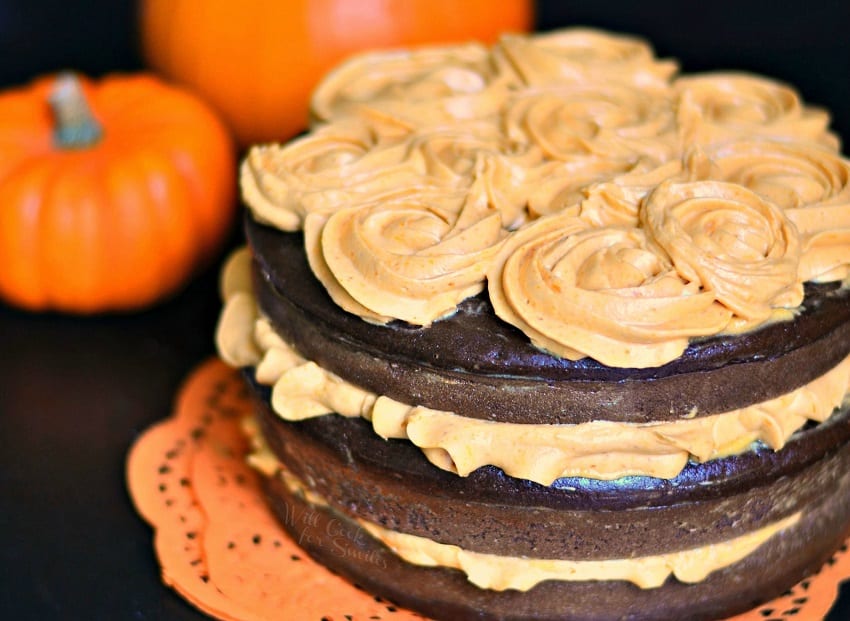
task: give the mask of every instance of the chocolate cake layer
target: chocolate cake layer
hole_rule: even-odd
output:
[[[405,441],[379,439],[365,420],[330,415],[295,423],[283,421],[269,409],[266,388],[252,383],[257,399],[261,430],[273,452],[287,468],[341,512],[399,531],[479,552],[537,558],[602,559],[658,554],[722,541],[765,526],[831,496],[850,467],[850,448],[838,449],[850,441],[850,413],[846,410],[820,425],[798,432],[780,453],[764,449],[701,464],[690,464],[672,481],[640,476],[608,481],[564,477],[549,487],[509,477],[495,467],[483,467],[464,478],[433,467],[416,447]]]
[[[405,562],[351,521],[335,512],[308,504],[290,493],[278,478],[269,479],[266,486],[270,505],[292,537],[315,559],[367,591],[440,621],[606,621],[639,620],[646,621],[715,620],[748,610],[777,596],[822,566],[846,536],[850,502],[850,474],[845,474],[834,487],[834,493],[821,503],[811,505],[796,524],[776,535],[739,562],[710,574],[704,581],[694,584],[684,584],[671,578],[660,588],[643,590],[625,581],[544,582],[525,592],[513,590],[495,591],[480,589],[468,582],[463,574],[455,570],[419,567]],[[834,454],[832,460],[846,460],[846,455]],[[309,521],[298,518],[310,514]]]
[[[834,285],[809,285],[802,311],[792,320],[774,323],[745,335],[714,337],[693,342],[679,359],[658,368],[622,369],[607,367],[589,359],[574,361],[554,357],[532,346],[525,335],[497,318],[484,295],[462,301],[455,314],[424,328],[396,322],[383,326],[370,324],[336,306],[311,271],[304,255],[302,235],[261,226],[246,216],[246,236],[255,257],[255,280],[260,307],[270,318],[279,334],[305,357],[362,388],[407,403],[500,422],[537,423],[577,423],[595,420],[642,422],[677,419],[729,411],[773,398],[803,385],[823,374],[850,353],[850,290]]]

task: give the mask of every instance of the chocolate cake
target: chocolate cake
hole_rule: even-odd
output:
[[[826,113],[804,103],[794,89],[765,77],[731,73],[684,75],[637,38],[583,29],[505,38],[492,48],[470,45],[360,55],[329,74],[315,91],[311,131],[288,144],[256,146],[241,168],[247,246],[233,257],[223,275],[225,305],[216,339],[224,361],[242,368],[257,400],[251,461],[265,477],[269,503],[293,538],[318,560],[367,590],[436,619],[718,619],[746,610],[781,593],[820,567],[850,532],[850,173]],[[290,519],[310,509],[311,523]]]

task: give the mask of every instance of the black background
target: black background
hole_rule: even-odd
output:
[[[194,365],[213,353],[212,336],[219,306],[216,284],[221,256],[241,239],[235,229],[231,240],[217,260],[176,297],[146,311],[127,315],[79,318],[53,314],[31,314],[0,305],[0,617],[17,620],[85,620],[200,619],[205,618],[161,585],[152,550],[150,529],[135,515],[125,490],[123,464],[128,447],[143,429],[169,414],[176,387]],[[659,56],[676,57],[685,72],[715,69],[741,69],[760,73],[794,84],[808,101],[831,109],[836,131],[850,138],[850,3],[846,0],[804,2],[570,1],[539,2],[537,23],[540,30],[569,25],[588,25],[641,35],[652,42]],[[117,70],[132,71],[143,67],[137,50],[136,7],[131,0],[52,1],[48,0],[0,0],[0,89],[21,84],[44,72],[71,68],[95,75]],[[850,589],[844,587],[844,598],[829,621],[850,620]]]

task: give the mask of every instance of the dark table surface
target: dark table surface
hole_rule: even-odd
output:
[[[131,443],[147,426],[169,414],[177,387],[196,364],[213,354],[212,336],[219,307],[216,285],[220,257],[178,296],[147,311],[127,315],[80,318],[51,314],[31,314],[0,305],[0,618],[17,620],[164,619],[187,620],[205,618],[161,584],[151,545],[151,531],[133,511],[124,482],[124,458]],[[735,67],[767,74],[797,85],[808,100],[833,109],[836,130],[850,137],[850,3],[843,1],[796,3],[765,2],[707,3],[669,2],[541,2],[538,20],[542,29],[569,24],[584,24],[640,34],[653,42],[660,55],[679,57],[685,71]],[[0,87],[21,83],[42,72],[72,66],[93,73],[140,67],[134,41],[132,0],[98,0],[71,9],[57,1],[0,0]],[[850,587],[846,587],[829,621],[850,620]],[[236,230],[228,248],[240,242]]]

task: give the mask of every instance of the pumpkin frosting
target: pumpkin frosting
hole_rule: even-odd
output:
[[[731,72],[715,72],[677,77],[673,84],[678,93],[678,121],[684,144],[713,144],[756,136],[807,142],[818,142],[835,151],[839,145],[838,138],[827,130],[830,118],[828,112],[804,104],[796,90],[789,86],[762,76]]]
[[[805,104],[794,89],[765,77],[738,73],[676,74],[676,63],[658,59],[642,40],[585,29],[569,29],[553,33],[506,36],[492,48],[473,45],[366,54],[354,58],[324,79],[313,99],[315,122],[309,133],[287,145],[254,146],[242,164],[243,199],[259,220],[286,230],[303,229],[311,267],[339,306],[371,322],[405,321],[424,326],[452,313],[459,301],[486,288],[500,317],[525,332],[537,347],[573,359],[589,356],[611,367],[653,367],[677,359],[692,338],[746,330],[794,315],[802,301],[803,282],[844,280],[850,273],[850,221],[848,203],[850,164],[840,153],[826,112]]]
[[[402,133],[422,126],[486,118],[497,114],[510,85],[517,83],[519,78],[508,67],[496,65],[488,49],[478,43],[465,45],[424,47],[419,49],[378,52],[355,56],[326,75],[314,91],[310,105],[312,115],[319,123],[352,116],[387,133]]]
[[[688,337],[715,333],[727,324],[731,313],[715,302],[714,296],[700,292],[698,287],[682,279],[665,256],[650,245],[642,228],[592,227],[580,218],[559,214],[539,219],[510,238],[488,276],[490,298],[499,317],[523,330],[535,345],[565,358],[576,359],[589,355],[609,366],[653,366],[676,357],[686,348]]]
[[[307,253],[314,265],[320,252],[327,270],[315,271],[335,301],[343,308],[354,312],[362,306],[377,316],[398,318],[424,326],[454,310],[459,302],[481,291],[484,285],[484,276],[503,237],[500,213],[488,205],[486,193],[413,192],[402,196],[338,211],[323,222],[317,218],[308,223],[308,229],[321,228],[320,232],[307,231],[308,239],[317,239]],[[350,308],[348,302],[353,299],[358,307]]]
[[[718,302],[744,320],[762,321],[770,317],[772,308],[794,308],[803,301],[803,288],[797,277],[800,250],[797,231],[781,208],[739,185],[714,181],[683,183],[678,184],[667,181],[657,186],[642,204],[641,219],[646,232],[671,258],[679,274],[690,283],[697,284],[702,291],[710,292]]]
[[[656,59],[651,46],[640,38],[610,33],[590,28],[573,28],[532,36],[505,35],[494,49],[494,57],[510,64],[528,87],[579,84],[595,81],[612,82],[646,88],[665,88],[678,68],[675,61]]]
[[[516,94],[505,103],[505,121],[507,134],[518,142],[539,146],[547,158],[555,160],[568,160],[581,157],[596,156],[612,161],[636,162],[642,155],[660,162],[671,159],[675,155],[677,137],[675,131],[673,97],[618,84],[589,83],[554,89],[525,90]]]
[[[823,281],[842,280],[850,274],[847,261],[848,243],[850,236],[850,162],[835,152],[816,144],[791,144],[777,141],[753,139],[722,144],[706,148],[705,154],[714,170],[708,175],[744,186],[758,193],[783,209],[785,217],[796,227],[802,247],[799,281]]]

